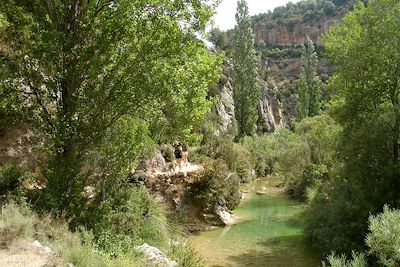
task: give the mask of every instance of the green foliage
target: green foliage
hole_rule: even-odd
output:
[[[0,6],[0,13],[9,21],[7,31],[1,32],[2,42],[1,47],[12,47],[14,52],[0,48],[2,60],[0,94],[12,96],[5,103],[1,100],[0,107],[7,106],[12,99],[13,107],[24,108],[24,117],[42,134],[47,138],[49,165],[45,173],[47,180],[45,203],[49,209],[65,210],[68,215],[78,215],[85,200],[81,196],[84,188],[96,172],[91,171],[92,153],[103,147],[110,149],[115,141],[118,149],[112,148],[114,155],[118,150],[120,155],[114,161],[122,160],[121,164],[107,163],[106,170],[100,171],[108,177],[117,176],[127,169],[127,160],[134,162],[134,158],[123,159],[123,155],[138,153],[126,145],[124,152],[119,144],[127,135],[118,129],[118,124],[127,118],[138,125],[147,124],[148,134],[155,141],[188,135],[193,127],[200,124],[210,105],[206,98],[208,86],[218,78],[220,59],[214,55],[196,38],[195,33],[203,33],[207,23],[211,16],[213,3],[209,1],[188,1],[183,4],[172,1],[157,1],[148,5],[138,2],[123,0],[116,5],[93,2],[73,3],[69,1],[44,2],[8,1]],[[123,137],[109,137],[117,133]]]
[[[228,168],[236,173],[242,182],[247,182],[251,179],[252,163],[251,154],[240,144],[234,143],[228,139],[221,139],[221,141],[215,149],[216,155],[215,153],[215,158],[222,159],[227,164]]]
[[[252,157],[248,150],[240,143],[236,143],[232,140],[236,133],[235,127],[230,127],[224,136],[219,136],[217,131],[214,126],[209,125],[208,133],[204,132],[203,145],[198,149],[194,155],[195,159],[201,162],[207,162],[207,159],[214,159],[221,160],[228,166],[229,170],[235,173],[239,177],[242,182],[248,182],[252,178],[253,162]]]
[[[306,223],[305,236],[325,255],[329,254],[332,249],[339,253],[348,253],[355,249],[362,251],[364,247],[363,242],[363,237],[367,227],[365,223],[368,217],[371,208],[368,199],[369,196],[362,194],[360,188],[346,181],[326,181],[322,184],[319,184],[315,195],[311,201],[311,205],[308,213]]]
[[[205,260],[201,257],[197,255],[191,247],[180,244],[173,244],[170,249],[169,256],[170,254],[171,258],[176,260],[180,267],[202,267],[206,266]]]
[[[174,151],[173,147],[165,144],[160,147],[160,151],[162,155],[166,161],[167,162],[173,162],[175,160]],[[189,157],[191,154],[192,153],[189,153]]]
[[[311,161],[315,164],[323,164],[329,167],[333,166],[337,160],[338,156],[338,152],[340,145],[340,139],[342,132],[342,127],[333,119],[328,115],[324,114],[324,115],[317,116],[310,118],[306,118],[299,122],[295,124],[295,131],[308,145],[310,149],[311,157]]]
[[[16,201],[17,200],[22,197],[28,197],[30,198],[34,196],[35,189],[28,190],[27,188],[31,187],[37,183],[38,179],[37,175],[33,173],[28,172],[24,172],[20,169],[14,165],[5,165],[0,168],[0,197],[9,197],[7,196],[16,197]]]
[[[339,148],[341,165],[334,169],[333,179],[321,187],[311,203],[309,222],[306,232],[316,246],[326,253],[331,250],[346,254],[355,249],[362,249],[364,245],[363,237],[368,233],[367,219],[370,213],[374,214],[382,209],[385,203],[396,207],[400,192],[398,176],[399,159],[400,108],[399,103],[399,63],[400,53],[396,44],[400,37],[399,22],[400,2],[391,0],[370,1],[367,7],[360,3],[344,18],[343,23],[332,28],[323,39],[328,54],[336,67],[336,71],[330,82],[336,93],[331,105],[331,114],[342,127],[343,131]]]
[[[160,247],[166,247],[168,237],[167,222],[163,209],[154,200],[145,188],[122,188],[111,197],[104,201],[91,206],[83,219],[84,224],[88,225],[93,231],[94,237],[99,248],[109,253],[113,253],[117,255],[120,253],[126,253],[133,250],[134,246],[139,245],[145,242],[151,245],[156,245]]]
[[[20,238],[27,238],[33,235],[35,231],[34,226],[36,222],[37,218],[32,214],[30,210],[26,207],[19,208],[15,203],[9,203],[1,207],[0,222],[0,247],[6,247],[16,240]]]
[[[208,209],[211,210],[218,201],[221,198],[225,200],[227,208],[232,210],[240,203],[239,178],[234,173],[230,173],[226,164],[221,160],[214,160],[207,163],[203,172],[199,180],[190,185],[190,194],[192,198],[198,200],[204,209]]]
[[[297,114],[297,118],[301,120],[302,119],[309,116],[311,117],[319,114],[321,110],[321,99],[322,83],[317,74],[316,69],[318,61],[318,57],[315,51],[314,45],[311,39],[307,36],[305,41],[302,47],[301,66],[300,80],[298,87],[299,99],[296,108]]]
[[[21,178],[23,174],[20,169],[19,169],[14,165],[5,165],[0,168],[0,195],[4,195],[6,192],[16,190],[20,184]]]
[[[301,49],[297,47],[289,46],[291,47],[279,46],[275,46],[273,47],[269,47],[262,49],[258,49],[261,50],[262,56],[267,58],[270,59],[275,59],[280,60],[278,59],[295,58],[300,58],[301,56]]]
[[[9,25],[5,16],[3,15],[5,14],[0,13],[0,29],[2,29],[8,27],[8,25]]]
[[[310,162],[307,145],[301,140],[299,136],[286,129],[280,129],[270,135],[266,135],[259,137],[249,137],[244,139],[244,145],[250,152],[255,163],[255,168],[259,175],[276,173],[277,172],[282,172],[288,176],[295,177],[303,172],[304,169]]]
[[[91,234],[82,228],[74,233],[69,231],[66,223],[62,220],[56,220],[49,216],[44,216],[40,217],[31,211],[26,204],[16,205],[13,201],[2,206],[0,217],[0,240],[1,246],[8,246],[20,239],[29,241],[34,240],[39,240],[41,244],[48,246],[57,254],[57,262],[67,265],[69,263],[75,266],[102,266],[100,267],[125,266],[130,267],[139,266],[138,259],[134,257],[134,253],[113,255],[98,250],[93,242],[93,238]]]
[[[282,129],[278,130],[272,134],[258,137],[248,137],[244,139],[243,143],[245,147],[251,154],[252,161],[254,162],[256,172],[258,176],[263,177],[267,175],[279,172],[285,176],[285,184],[287,190],[294,198],[305,199],[308,193],[314,192],[313,196],[319,183],[329,180],[331,169],[338,164],[337,155],[339,147],[342,128],[330,117],[326,115],[322,115],[311,118],[307,118],[296,124],[294,133],[286,129]]]
[[[218,28],[213,28],[210,32],[210,40],[215,46],[218,50],[224,50],[227,48],[228,42],[228,37],[226,32],[222,31]]]
[[[243,143],[246,148],[251,154],[255,163],[255,170],[258,177],[264,177],[269,174],[271,174],[274,170],[274,165],[276,161],[277,156],[274,152],[274,144],[271,135],[266,135],[259,137],[248,137],[244,138]]]
[[[241,136],[253,134],[258,116],[257,104],[258,104],[260,92],[260,84],[258,75],[259,71],[259,66],[256,53],[254,49],[254,41],[252,33],[250,17],[247,4],[245,0],[239,0],[237,5],[236,24],[233,40],[233,59],[234,69],[233,73],[234,83],[234,89],[235,115],[238,125],[239,135]]]
[[[326,1],[324,4],[323,8],[326,15],[332,15],[336,9],[336,5],[332,2],[330,1]]]
[[[366,237],[366,243],[369,248],[369,252],[376,257],[381,265],[382,266],[392,267],[400,265],[400,211],[398,210],[391,209],[386,205],[385,205],[382,213],[375,215],[376,216],[371,215],[369,218],[369,229],[370,233]]]
[[[358,253],[352,252],[352,259],[347,261],[347,257],[343,254],[339,256],[334,254],[334,253],[330,254],[327,258],[328,264],[327,266],[325,262],[323,262],[323,267],[328,267],[326,266],[335,267],[365,267],[367,266],[367,262],[363,253]]]
[[[108,129],[105,137],[104,145],[94,150],[91,155],[94,168],[99,170],[92,179],[91,184],[95,186],[96,190],[103,200],[108,198],[109,195],[112,195],[122,187],[120,186],[126,186],[127,180],[127,175],[135,165],[135,159],[139,156],[141,152],[145,153],[147,157],[153,156],[155,146],[149,136],[149,131],[147,126],[143,121],[138,121],[131,117],[123,117],[114,125]]]
[[[330,16],[342,9],[350,10],[352,8],[353,4],[357,2],[357,0],[333,0],[335,1],[327,0],[303,0],[295,3],[290,2],[283,6],[276,7],[272,12],[266,13],[262,13],[258,15],[252,16],[253,25],[273,25],[275,24],[286,25],[289,30],[291,29],[291,25],[294,21],[297,23],[313,21],[322,21],[326,15]]]
[[[306,200],[306,199],[310,200],[313,196],[309,191],[314,189],[313,187],[320,182],[325,182],[328,177],[328,170],[326,165],[319,165],[311,164],[304,169],[301,175],[295,176],[290,175],[286,180],[286,184],[285,184],[287,192],[293,197],[297,199]]]

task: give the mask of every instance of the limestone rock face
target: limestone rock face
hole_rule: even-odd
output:
[[[280,102],[277,98],[272,89],[268,88],[266,83],[263,81],[260,97],[258,109],[259,109],[259,127],[260,125],[263,132],[274,132],[277,128],[285,127],[284,119],[282,113],[282,106]]]
[[[270,27],[262,23],[257,24],[253,27],[255,38],[255,43],[264,42],[268,45],[282,45],[287,46],[296,45],[304,43],[305,38],[308,34],[314,43],[320,43],[320,38],[321,34],[326,32],[331,26],[337,23],[342,19],[346,12],[341,12],[334,16],[327,16],[321,17],[318,21],[306,22],[304,21],[296,24],[292,27],[282,24],[276,24]]]
[[[226,132],[228,128],[234,121],[235,111],[233,95],[233,88],[231,82],[231,78],[227,78],[224,74],[221,74],[226,77],[221,77],[221,83],[220,81],[219,88],[220,94],[218,103],[216,105],[216,111],[221,120],[221,128],[222,132]]]

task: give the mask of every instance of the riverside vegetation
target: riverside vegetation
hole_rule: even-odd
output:
[[[296,90],[299,96],[298,109],[301,113],[296,122],[271,134],[257,136],[248,122],[254,122],[254,109],[248,114],[250,119],[238,127],[234,124],[222,135],[210,92],[217,81],[223,54],[212,54],[194,34],[204,31],[213,9],[209,1],[118,1],[69,1],[7,1],[0,6],[0,96],[1,132],[22,121],[41,139],[41,150],[46,156],[46,163],[35,172],[20,169],[11,165],[2,166],[0,172],[0,192],[3,205],[0,228],[0,246],[6,247],[17,238],[33,238],[51,246],[60,256],[60,262],[77,266],[142,266],[148,264],[134,248],[145,242],[161,249],[181,266],[204,266],[204,260],[181,242],[182,226],[158,204],[144,187],[129,185],[128,176],[138,157],[151,155],[158,145],[174,139],[183,138],[199,148],[190,154],[192,160],[206,165],[204,176],[191,191],[192,197],[199,200],[204,207],[213,206],[222,196],[231,210],[241,201],[237,186],[254,178],[278,174],[284,178],[285,190],[291,196],[307,203],[304,234],[325,260],[323,266],[400,266],[400,184],[399,180],[400,90],[400,3],[396,0],[370,0],[367,4],[356,3],[340,24],[332,27],[322,38],[322,45],[336,70],[326,84],[322,84],[315,70],[316,55],[309,38],[302,49],[302,80]],[[240,0],[237,18],[244,18],[243,32],[250,32],[245,1]],[[89,201],[84,188],[89,185],[94,188],[95,197]],[[331,1],[323,1],[324,12],[333,12]],[[253,66],[254,58],[235,67],[245,68]],[[320,98],[322,88],[330,88],[331,96]],[[252,43],[251,35],[244,36],[242,42]],[[347,1],[333,1],[337,6]],[[241,49],[239,44],[232,49]]]

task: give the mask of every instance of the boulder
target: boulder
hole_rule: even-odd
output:
[[[157,266],[168,267],[178,267],[178,263],[175,261],[168,259],[164,253],[157,248],[156,248],[145,243],[135,248],[137,249],[136,250],[143,253],[148,259],[150,261],[155,265]]]
[[[35,240],[32,244],[32,246],[42,253],[47,254],[52,254],[54,253],[51,248],[50,248],[46,246],[41,245],[39,241],[37,240]]]
[[[218,204],[217,203],[214,207],[214,212],[223,223],[225,225],[231,225],[234,223],[234,219],[232,215],[228,211],[226,207]]]

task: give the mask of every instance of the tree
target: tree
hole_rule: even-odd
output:
[[[83,188],[94,175],[107,176],[104,172],[92,171],[90,156],[97,149],[106,145],[113,133],[118,133],[121,123],[138,121],[138,125],[145,124],[150,130],[150,134],[156,141],[159,134],[164,135],[172,134],[179,135],[189,132],[192,127],[202,119],[210,104],[205,98],[208,86],[217,76],[219,61],[196,37],[196,33],[203,32],[212,12],[211,2],[194,0],[183,3],[174,1],[107,1],[68,0],[62,1],[15,1],[2,2],[0,13],[6,17],[8,24],[7,32],[2,32],[2,41],[13,48],[12,52],[0,50],[1,65],[0,88],[1,95],[17,95],[20,99],[19,105],[27,109],[25,119],[35,126],[38,132],[46,137],[49,161],[46,173],[47,183],[45,196],[50,207],[79,212],[83,203],[82,196]],[[164,127],[155,129],[159,124]],[[133,135],[125,134],[128,139]],[[126,146],[125,150],[134,149]]]
[[[213,28],[210,32],[210,41],[220,50],[224,50],[228,44],[228,37],[226,32],[224,31],[222,31],[218,28]]]
[[[328,0],[329,1],[324,2],[323,7],[323,9],[326,15],[332,15],[336,9],[336,5],[332,2]]]
[[[233,43],[234,85],[235,116],[238,123],[239,134],[240,136],[253,134],[258,115],[257,107],[260,93],[260,84],[258,76],[259,70],[259,66],[258,61],[254,47],[254,39],[252,34],[251,21],[249,14],[247,3],[243,0],[239,0],[237,3],[236,24],[234,32]]]
[[[384,204],[394,207],[399,207],[400,186],[399,171],[400,95],[400,23],[400,2],[396,0],[369,1],[367,8],[361,3],[356,4],[353,11],[346,16],[341,24],[333,27],[323,38],[323,43],[329,56],[337,69],[330,82],[335,92],[330,111],[335,120],[343,127],[340,148],[342,166],[335,171],[335,178],[320,194],[319,201],[310,206],[314,211],[310,217],[313,223],[308,226],[306,233],[310,233],[315,245],[321,247],[327,252],[331,250],[348,253],[352,250],[364,247],[364,237],[368,230],[367,220],[370,215],[381,211]]]
[[[297,107],[298,119],[300,120],[308,116],[312,117],[320,113],[321,105],[321,97],[322,83],[317,74],[316,69],[318,61],[318,57],[315,51],[314,45],[311,39],[307,36],[303,45],[302,45],[301,68],[300,80],[298,88],[299,96]]]

